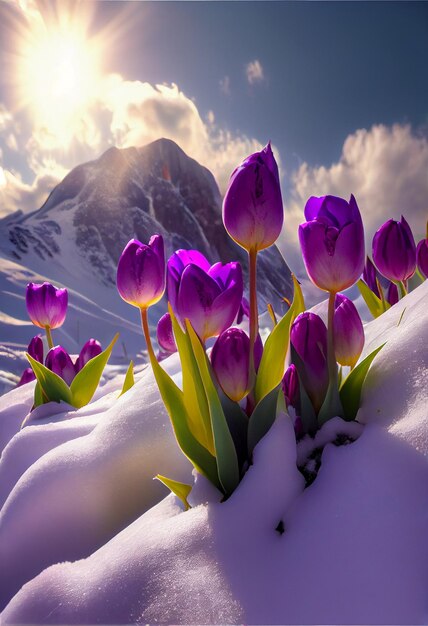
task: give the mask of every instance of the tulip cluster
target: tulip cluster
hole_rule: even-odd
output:
[[[36,379],[34,407],[52,400],[64,400],[76,406],[82,406],[90,400],[98,384],[105,365],[110,355],[114,341],[103,354],[100,342],[92,338],[84,344],[75,362],[61,345],[53,346],[51,330],[59,327],[65,322],[68,300],[68,293],[66,289],[60,289],[47,282],[40,285],[32,283],[28,284],[26,292],[26,303],[29,316],[34,325],[45,329],[49,349],[45,358],[42,338],[39,334],[30,341],[27,352],[27,356],[31,366],[24,371],[18,384],[19,386]],[[86,368],[87,364],[96,360],[98,367]],[[72,385],[76,377],[80,383]],[[81,371],[83,375],[77,377]],[[59,384],[58,379],[64,383]]]
[[[373,263],[368,256],[361,280],[357,283],[360,291],[372,315],[377,317],[398,302],[400,294],[404,296],[409,290],[411,281],[414,287],[419,283],[416,273],[420,280],[424,280],[428,273],[428,231],[427,238],[420,241],[416,247],[412,231],[403,215],[399,221],[388,220],[376,232],[373,239],[372,247]]]

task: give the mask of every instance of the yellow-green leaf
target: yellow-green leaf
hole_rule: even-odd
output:
[[[70,389],[63,379],[26,353],[26,356],[33,370],[42,391],[48,401],[54,401],[58,402],[63,401],[69,404],[73,404],[72,399],[72,395]],[[40,397],[37,395],[34,400],[39,401]]]
[[[255,396],[257,404],[280,383],[284,373],[284,365],[289,343],[290,328],[296,316],[305,310],[304,299],[300,285],[294,275],[292,275],[294,286],[294,297],[290,308],[287,312],[274,328],[268,337],[265,344],[261,361],[256,379],[255,392]]]
[[[248,451],[250,458],[257,443],[268,433],[276,418],[279,393],[279,388],[277,386],[259,401],[252,413],[249,420],[248,429]]]
[[[218,476],[224,492],[226,495],[230,495],[235,489],[239,483],[239,471],[238,460],[232,436],[229,430],[218,393],[213,382],[210,365],[205,351],[199,339],[189,321],[186,319],[186,329],[189,336],[204,387],[209,407],[209,412],[214,441],[218,472]]]
[[[80,408],[88,404],[92,398],[97,388],[104,369],[110,357],[113,347],[120,335],[117,333],[107,348],[97,356],[89,360],[81,370],[77,374],[70,385],[70,389],[72,396],[72,403],[76,408]]]
[[[375,357],[384,346],[386,342],[374,350],[353,369],[344,381],[340,390],[340,397],[345,414],[344,418],[349,421],[355,419],[360,406],[360,402],[362,387],[368,372],[369,368]]]
[[[374,318],[378,317],[390,307],[390,306],[386,301],[379,298],[375,294],[362,279],[358,279],[357,286],[370,312]]]
[[[133,368],[133,361],[131,360],[128,367],[125,377],[121,392],[119,396],[119,397],[126,393],[126,392],[134,386],[135,382]]]
[[[173,480],[159,474],[154,477],[162,483],[183,502],[186,511],[191,508],[187,500],[187,498],[192,488],[190,485]]]

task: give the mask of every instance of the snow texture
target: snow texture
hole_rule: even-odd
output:
[[[325,446],[317,479],[305,490],[303,477],[296,468],[297,451],[290,419],[282,414],[255,450],[254,462],[235,493],[225,503],[198,478],[192,498],[193,508],[186,512],[172,494],[149,510],[160,493],[150,492],[151,477],[158,472],[179,480],[191,480],[190,468],[179,457],[149,370],[145,370],[136,386],[119,400],[101,397],[86,409],[92,414],[26,427],[12,438],[2,457],[0,466],[9,482],[9,494],[3,508],[0,543],[5,601],[13,597],[1,616],[4,624],[173,623],[213,624],[236,623],[426,624],[428,619],[428,510],[427,327],[428,281],[366,327],[366,344],[363,356],[387,341],[374,361],[363,390],[362,405],[357,417],[363,428],[333,420],[319,435],[317,445]],[[1,414],[11,429],[27,412],[28,397],[16,390]],[[338,433],[359,437],[354,443],[338,447],[330,443]],[[172,373],[179,370],[174,356],[165,362]],[[27,436],[28,446],[18,442]]]

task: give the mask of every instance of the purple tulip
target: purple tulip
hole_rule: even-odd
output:
[[[102,348],[100,342],[95,339],[91,338],[84,344],[76,361],[75,366],[76,373],[80,371],[84,367],[88,361],[97,356],[102,352]]]
[[[158,343],[164,353],[171,354],[177,351],[177,348],[173,332],[171,317],[169,313],[165,313],[159,320],[157,326],[157,337]]]
[[[251,155],[232,173],[223,203],[223,220],[225,227],[232,239],[246,250],[261,250],[270,246],[274,243],[280,234],[283,222],[283,208],[278,168],[269,142],[264,149]]]
[[[225,394],[233,401],[238,402],[246,396],[249,392],[249,366],[250,340],[246,333],[241,329],[234,327],[226,330],[220,334],[215,343],[212,350],[211,357],[212,366],[216,377]]]
[[[21,378],[17,384],[17,387],[21,386],[30,382],[36,379],[36,377],[31,367],[24,369],[22,376],[21,377]]]
[[[314,284],[325,291],[336,293],[353,285],[363,272],[365,255],[364,246],[364,233],[361,215],[355,199],[352,194],[349,201],[333,196],[311,197],[305,205],[305,217],[307,221],[299,226],[299,238],[305,265],[309,277]]]
[[[357,310],[353,302],[345,296],[341,294],[337,294],[335,300],[334,325],[334,344],[336,360],[339,364],[353,368],[360,357],[364,344],[364,332],[362,322]]]
[[[28,346],[27,351],[30,356],[38,362],[43,363],[44,357],[44,353],[43,342],[40,334],[32,338]]]
[[[194,250],[178,250],[169,258],[167,277],[168,298],[179,321],[184,326],[185,319],[189,319],[195,331],[203,342],[210,337],[218,335],[229,327],[237,316],[243,293],[243,281],[240,263],[233,262],[225,264],[217,263],[212,266],[202,254]]]
[[[249,302],[245,296],[243,296],[239,309],[236,321],[237,324],[241,324],[245,315],[248,319],[250,316],[250,307]]]
[[[427,238],[420,241],[417,246],[417,262],[418,268],[422,275],[426,278],[428,278],[428,238]]]
[[[399,222],[391,219],[384,223],[375,234],[373,240],[373,259],[380,272],[387,278],[392,281],[405,281],[413,275],[416,267],[416,247],[412,232],[405,218],[402,216]]]
[[[398,302],[399,301],[399,297],[397,285],[392,282],[390,282],[388,288],[387,287],[386,299],[388,303],[392,306]]]
[[[287,369],[283,377],[281,384],[287,406],[292,406],[296,409],[299,399],[299,382],[297,370],[295,365],[291,364]]]
[[[371,259],[367,255],[366,259],[366,263],[363,272],[363,277],[362,275],[364,281],[373,293],[381,300],[381,294],[380,294],[377,282],[378,277],[378,273]]]
[[[323,321],[318,315],[308,312],[304,312],[298,316],[291,327],[290,336],[291,343],[299,359],[296,365],[300,379],[311,401],[316,413],[318,413],[323,403],[327,390],[329,382],[329,378],[327,360],[327,329]]]
[[[70,385],[74,378],[76,373],[76,370],[71,358],[62,346],[55,346],[54,348],[50,349],[46,357],[45,366],[59,376],[65,381],[67,385]]]
[[[65,320],[68,301],[68,294],[67,289],[63,289],[57,288],[50,283],[46,282],[42,284],[28,283],[26,291],[26,305],[29,316],[33,324],[41,328],[55,329],[61,326]]]
[[[141,309],[145,309],[156,303],[162,298],[165,288],[165,263],[163,238],[159,235],[153,235],[147,245],[135,239],[129,241],[121,255],[117,269],[117,286],[120,296],[128,303]]]

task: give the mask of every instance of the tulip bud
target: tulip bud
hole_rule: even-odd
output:
[[[334,325],[334,344],[336,360],[339,364],[353,368],[360,357],[364,344],[364,332],[362,323],[360,317],[356,308],[352,301],[342,294],[337,294],[335,300]]]
[[[155,234],[146,245],[134,239],[127,244],[119,260],[117,271],[117,286],[120,296],[128,303],[139,308],[147,308],[156,303],[162,298],[165,288],[165,262],[163,237]]]
[[[292,406],[296,409],[299,399],[299,381],[296,366],[292,363],[287,369],[284,375],[281,383],[283,392],[287,406]]]
[[[190,321],[195,331],[203,342],[210,337],[217,336],[231,325],[238,312],[243,293],[243,283],[241,267],[239,263],[217,263],[211,267],[203,255],[196,251],[177,250],[169,259],[167,277],[168,297],[175,314],[184,328],[185,318]]]
[[[296,365],[300,379],[311,401],[316,413],[318,413],[323,403],[327,390],[329,382],[329,378],[327,360],[327,329],[324,323],[318,315],[308,312],[298,315],[291,328],[290,335],[290,342],[296,353],[298,358]]]
[[[75,367],[69,355],[62,346],[57,346],[51,349],[50,349],[46,357],[46,361],[45,363],[46,367],[59,376],[65,381],[67,385],[70,385],[75,376],[76,372]]]
[[[21,386],[30,382],[36,379],[36,377],[31,367],[24,369],[22,376],[21,377],[21,378],[17,384],[17,387]]]
[[[43,363],[44,357],[44,353],[43,342],[41,336],[37,335],[31,339],[30,343],[29,343],[27,351],[30,356],[38,362]]]
[[[244,296],[243,295],[239,309],[236,321],[236,324],[241,324],[245,315],[248,319],[250,316],[250,308],[249,303],[246,297]]]
[[[234,327],[226,330],[218,337],[213,347],[211,355],[212,366],[216,377],[225,394],[233,401],[238,402],[246,396],[249,392],[249,366],[250,340],[243,330]]]
[[[305,208],[305,217],[307,221],[299,226],[299,238],[305,265],[308,275],[312,282],[321,289],[335,293],[349,287],[355,283],[363,271],[365,254],[364,247],[364,232],[361,216],[355,198],[351,195],[349,202],[341,198],[333,196],[311,197],[308,201]]]
[[[169,313],[165,313],[159,320],[157,326],[157,339],[159,345],[165,353],[171,354],[177,351],[177,348],[173,332],[171,317]]]
[[[380,272],[387,278],[392,281],[405,281],[413,275],[416,267],[416,248],[412,232],[405,218],[401,215],[401,220],[398,222],[391,219],[384,223],[375,234],[373,240],[373,259]]]
[[[427,237],[419,242],[417,246],[417,262],[418,268],[422,275],[426,278],[428,278],[428,222],[427,224]]]
[[[366,259],[366,263],[363,272],[363,277],[362,275],[364,281],[373,293],[381,300],[381,295],[379,291],[378,284],[377,285],[378,274],[376,268],[373,263],[367,255]]]
[[[66,289],[60,289],[47,282],[42,284],[28,283],[26,291],[26,305],[29,316],[33,324],[39,327],[54,329],[59,327],[63,324],[66,315],[68,300],[68,293]]]
[[[388,303],[392,306],[398,302],[399,298],[398,289],[396,284],[392,282],[390,282],[388,288],[387,287],[386,299]]]
[[[232,173],[223,203],[223,221],[226,229],[233,240],[246,250],[261,250],[267,248],[273,244],[280,234],[283,222],[283,208],[278,169],[271,147],[269,143],[264,149],[251,155]]]
[[[80,371],[84,367],[88,361],[97,356],[102,352],[102,348],[100,343],[98,340],[91,338],[84,344],[76,361],[75,366],[76,373]]]

